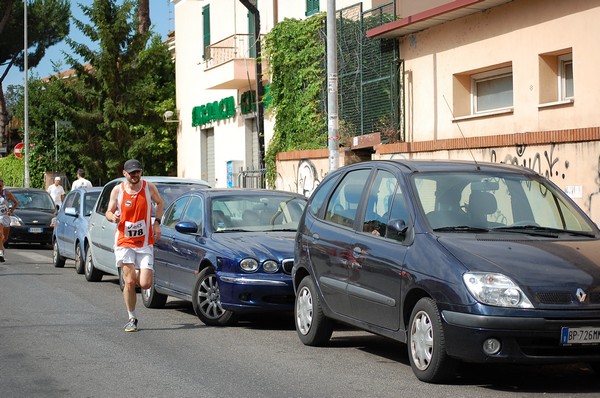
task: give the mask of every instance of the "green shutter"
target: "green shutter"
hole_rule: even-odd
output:
[[[319,12],[319,0],[306,0],[306,11],[305,15],[308,16],[312,15]]]
[[[202,11],[203,23],[203,59],[206,60],[207,58],[207,47],[211,44],[210,33],[210,6],[208,5],[203,7]]]
[[[252,13],[248,12],[247,17],[248,15],[248,22],[249,44],[249,58],[256,58],[256,52],[255,39],[256,41],[255,32],[255,23],[254,16]]]

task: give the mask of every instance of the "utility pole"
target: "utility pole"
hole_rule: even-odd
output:
[[[27,18],[27,8],[28,0],[24,0],[24,5],[24,120],[24,170],[25,168],[24,184],[26,188],[30,187],[29,158],[29,131],[28,108],[28,37],[27,33],[28,29]]]
[[[339,129],[338,108],[338,84],[337,51],[336,14],[336,7],[335,0],[328,0],[327,7],[327,64],[328,86],[328,99],[327,103],[328,115],[328,138],[329,160],[329,171],[337,170],[339,163],[339,137],[338,133]]]

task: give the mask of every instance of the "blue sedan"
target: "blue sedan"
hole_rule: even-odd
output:
[[[165,212],[162,221],[162,236],[154,245],[155,262],[154,285],[142,291],[143,304],[149,308],[159,308],[165,305],[168,295],[192,302],[195,313],[206,325],[228,325],[234,323],[240,312],[293,311],[294,295],[291,277],[295,234],[306,203],[305,196],[289,192],[253,189],[209,189],[186,193],[173,202]]]
[[[60,209],[56,218],[52,237],[53,249],[53,263],[55,267],[63,267],[67,259],[75,260],[75,271],[81,275],[84,271],[85,260],[86,256],[84,242],[90,216],[102,188],[100,187],[93,188],[81,188],[73,190],[67,195]]]

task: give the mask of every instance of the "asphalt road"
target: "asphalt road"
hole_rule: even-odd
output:
[[[90,283],[75,273],[72,260],[63,268],[54,268],[51,263],[51,251],[28,246],[7,249],[7,263],[0,263],[0,397],[357,397],[526,397],[542,394],[546,397],[600,397],[600,378],[583,364],[539,367],[464,365],[460,376],[450,385],[435,385],[419,382],[412,374],[404,345],[370,334],[345,328],[335,331],[329,347],[317,348],[303,346],[298,340],[291,315],[246,317],[235,327],[222,328],[206,327],[196,318],[190,305],[178,300],[169,299],[166,310],[147,310],[138,298],[139,333],[126,333],[121,330],[127,318],[117,278],[106,275],[100,283]]]

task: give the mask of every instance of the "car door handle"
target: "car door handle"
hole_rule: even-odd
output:
[[[319,240],[320,238],[319,234],[316,233],[312,235],[313,239],[315,240]]]
[[[357,258],[363,256],[361,255],[365,254],[367,253],[363,251],[362,248],[361,248],[357,246],[353,250],[353,257]]]

